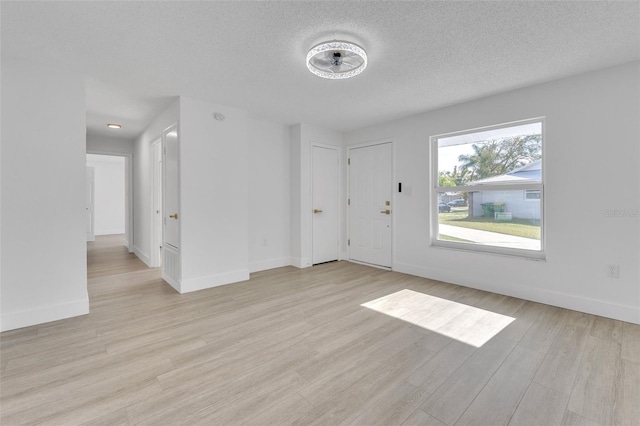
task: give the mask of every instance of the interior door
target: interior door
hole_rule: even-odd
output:
[[[86,235],[87,241],[95,241],[95,167],[86,167],[86,205]]]
[[[337,149],[312,145],[312,204],[313,208],[312,231],[312,263],[315,264],[337,260],[339,251],[339,198],[339,153]]]
[[[162,180],[162,157],[162,143],[160,138],[158,141],[153,144],[153,192],[153,225],[154,239],[152,240],[154,244],[153,250],[154,250],[152,262],[153,266],[160,266],[162,257],[162,243],[163,239],[162,234],[163,227]]]
[[[167,245],[171,246],[176,249],[180,249],[180,216],[179,193],[179,151],[178,130],[177,123],[167,129],[163,134],[164,152],[164,158],[163,201],[164,209],[162,210],[164,227],[163,232],[163,248]]]
[[[386,143],[377,145],[349,149],[349,259],[383,267],[391,267],[392,257],[392,220],[393,208],[391,204],[392,198],[392,143]]]

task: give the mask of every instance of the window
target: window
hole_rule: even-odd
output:
[[[538,190],[525,190],[525,199],[528,200],[540,200],[540,191]]]
[[[539,258],[543,258],[543,118],[535,119],[430,137],[433,159],[432,211],[434,232],[432,243],[437,246]]]

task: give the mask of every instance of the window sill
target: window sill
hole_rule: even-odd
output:
[[[462,252],[500,256],[502,257],[517,258],[525,260],[539,261],[546,262],[546,255],[543,250],[539,251],[531,250],[507,248],[458,242],[452,242],[437,240],[432,240],[430,247],[431,248],[451,250]]]

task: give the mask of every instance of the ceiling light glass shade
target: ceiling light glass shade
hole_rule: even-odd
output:
[[[122,126],[119,124],[113,123],[109,123],[108,122],[107,127],[115,129],[120,129]]]
[[[356,76],[362,72],[367,66],[368,61],[366,53],[363,48],[355,44],[344,41],[332,41],[322,43],[315,46],[308,52],[306,60],[308,69],[314,74],[320,77],[330,79],[344,79]]]

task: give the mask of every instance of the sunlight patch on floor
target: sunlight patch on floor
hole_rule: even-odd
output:
[[[475,347],[480,347],[512,322],[515,318],[452,301],[405,289],[360,305],[395,318],[400,319]]]

